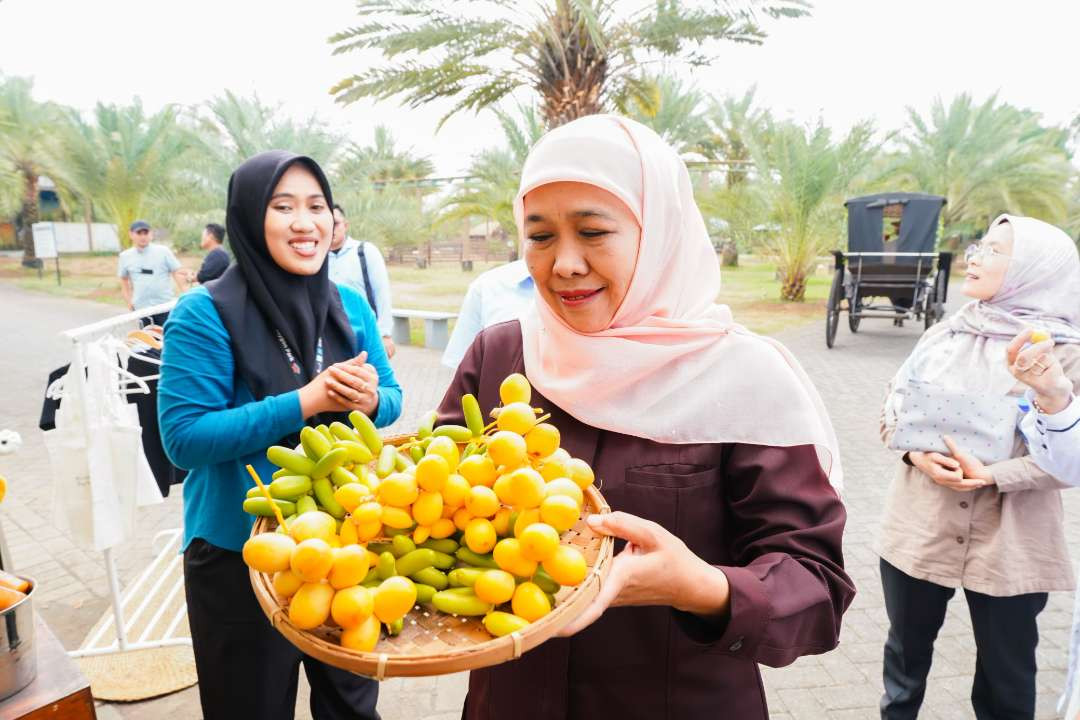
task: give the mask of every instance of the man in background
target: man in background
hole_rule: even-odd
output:
[[[132,246],[120,253],[118,263],[118,274],[123,295],[129,310],[137,310],[171,301],[175,296],[173,280],[181,293],[188,287],[188,275],[170,249],[152,242],[153,234],[150,224],[143,220],[137,220],[128,228]],[[146,324],[163,325],[168,312],[150,316]]]
[[[347,236],[349,225],[341,205],[335,204],[333,213],[335,221],[330,252],[327,257],[329,277],[333,282],[351,287],[366,297],[376,317],[379,330],[387,356],[392,358],[396,349],[392,339],[393,320],[389,277],[385,262],[378,248],[370,242],[358,241]]]
[[[204,284],[221,276],[229,266],[230,258],[226,250],[222,247],[225,236],[225,228],[219,224],[210,223],[205,226],[200,243],[202,249],[208,251],[196,276],[198,283]]]
[[[470,283],[449,341],[442,357],[442,364],[452,369],[456,369],[476,336],[482,330],[492,325],[518,318],[533,300],[535,292],[534,282],[523,259],[517,260],[482,273]]]

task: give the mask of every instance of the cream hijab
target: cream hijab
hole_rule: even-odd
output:
[[[1002,286],[988,301],[972,301],[966,304],[939,329],[935,328],[921,339],[894,379],[892,395],[887,399],[887,407],[898,410],[901,397],[910,382],[930,382],[948,392],[1006,395],[1011,393],[1017,384],[1005,363],[1006,348],[1013,337],[1029,327],[1048,331],[1056,344],[1080,343],[1080,259],[1075,244],[1064,231],[1043,221],[1027,217],[1001,215],[990,224],[991,229],[1007,224],[1013,235],[1013,248]]]
[[[529,153],[513,211],[524,244],[524,196],[533,189],[552,182],[569,181],[591,184],[618,196],[636,216],[642,228],[637,263],[627,292],[608,330],[584,334],[566,325],[540,297],[521,319],[526,376],[542,394],[578,420],[593,427],[670,444],[744,443],[768,446],[814,445],[833,487],[843,487],[837,440],[820,396],[795,358],[777,341],[757,335],[735,323],[727,306],[714,304],[720,281],[719,263],[694,198],[687,168],[672,148],[648,127],[622,117],[602,115],[582,118],[548,132]]]

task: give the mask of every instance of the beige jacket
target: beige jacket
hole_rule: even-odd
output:
[[[1064,536],[1063,511],[1059,490],[1068,487],[1040,469],[1027,455],[1027,450],[1019,433],[1012,458],[991,466],[996,485],[962,493],[938,485],[919,470],[900,461],[887,498],[881,532],[876,549],[882,558],[910,576],[948,587],[960,587],[993,596],[1010,596],[1028,593],[1071,590],[1075,582]],[[1080,345],[1057,345],[1054,351],[1076,391],[1080,393]],[[881,421],[881,436],[887,445],[894,429],[883,410]],[[1019,397],[1025,387],[1018,384],[1013,392]]]

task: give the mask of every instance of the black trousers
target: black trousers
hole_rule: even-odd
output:
[[[258,718],[262,720],[292,720],[295,711],[299,666],[302,661],[311,688],[310,707],[314,720],[378,720],[376,709],[378,682],[327,665],[303,654],[274,630],[259,606],[249,582],[248,571],[239,553],[220,548],[195,538],[184,552],[185,586],[189,620],[199,682],[200,699],[205,720],[235,720],[239,718]]]
[[[1034,716],[1036,697],[1036,649],[1038,642],[1037,616],[1046,605],[1048,593],[1035,593],[1006,597],[995,597],[965,589],[977,650],[975,673],[971,695],[972,705],[978,720],[1031,720]],[[881,559],[880,567],[885,603],[890,626],[884,652],[884,693],[880,707],[882,720],[912,720],[917,717],[924,697],[936,636],[944,620],[947,605],[955,590],[911,577]]]

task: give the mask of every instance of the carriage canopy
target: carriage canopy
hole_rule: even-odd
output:
[[[848,252],[878,252],[901,253],[935,252],[940,212],[946,201],[944,197],[926,194],[897,192],[869,195],[850,199],[845,202],[848,213]]]

